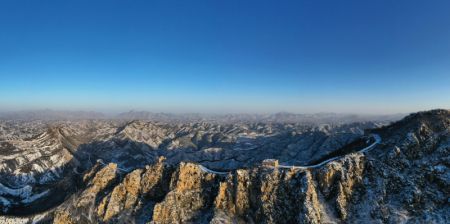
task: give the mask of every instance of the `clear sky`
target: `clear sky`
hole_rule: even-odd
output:
[[[326,1],[316,0],[276,1],[210,0],[206,1],[138,1],[28,0],[5,0],[0,2],[0,110],[37,109],[66,109],[111,111],[142,110],[176,112],[316,112],[394,113],[437,108],[450,108],[450,1],[377,0],[373,1]]]

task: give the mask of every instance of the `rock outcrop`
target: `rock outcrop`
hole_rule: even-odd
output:
[[[145,209],[153,209],[147,205],[152,205],[163,198],[169,190],[170,176],[172,172],[172,168],[164,163],[165,158],[161,156],[155,164],[147,166],[142,169],[136,169],[127,174],[122,179],[116,164],[111,163],[103,167],[102,163],[98,163],[83,176],[86,183],[86,190],[79,193],[66,203],[59,207],[55,213],[55,223],[63,223],[69,220],[78,223],[82,222],[91,223],[109,223],[114,222],[124,223],[134,222],[148,213]]]
[[[176,171],[172,176],[171,185],[171,190],[165,197],[163,201],[155,205],[153,216],[153,221],[156,223],[201,223],[207,221],[209,216],[211,216],[210,209],[212,207],[216,193],[219,179],[218,175],[205,172],[201,170],[199,166],[191,163],[181,163]]]

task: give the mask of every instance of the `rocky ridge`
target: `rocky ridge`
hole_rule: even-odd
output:
[[[343,223],[365,222],[374,223],[448,223],[450,219],[449,177],[450,173],[450,112],[446,110],[434,110],[410,115],[401,121],[385,127],[373,129],[369,131],[381,135],[384,142],[367,153],[355,152],[315,169],[284,169],[257,165],[230,170],[226,175],[205,172],[198,163],[190,162],[175,163],[163,157],[156,157],[155,163],[126,172],[119,170],[117,164],[100,162],[84,172],[80,190],[41,219],[58,223]]]

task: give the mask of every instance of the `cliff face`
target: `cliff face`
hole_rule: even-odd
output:
[[[219,193],[215,201],[215,217],[211,222],[222,223],[218,220],[226,220],[230,223],[236,220],[243,223],[319,223],[344,220],[346,219],[354,188],[361,183],[361,175],[364,171],[362,155],[352,155],[338,161],[329,163],[325,167],[315,170],[290,170],[266,168],[263,167],[251,170],[239,170],[228,176],[226,180],[220,183]]]
[[[152,210],[154,204],[165,196],[169,190],[170,176],[173,172],[171,167],[164,165],[164,157],[160,157],[156,164],[141,169],[137,169],[125,175],[118,169],[116,164],[112,163],[105,165],[98,163],[89,171],[85,174],[83,179],[85,183],[86,189],[72,197],[56,209],[54,223],[90,223],[139,222],[139,220],[149,218],[147,209]]]
[[[175,223],[198,222],[205,222],[211,214],[211,210],[217,190],[219,179],[218,175],[203,172],[198,165],[187,163],[181,163],[178,169],[172,174],[171,190],[165,197],[163,201],[155,205],[153,213],[153,219],[155,223]]]
[[[309,171],[304,172],[286,171],[262,168],[250,171],[240,170],[233,175],[229,176],[226,181],[221,183],[219,194],[215,202],[215,216],[211,223],[221,223],[220,220],[226,220],[229,224],[234,220],[243,223],[290,223],[305,222],[318,223],[321,219],[320,215],[321,207],[318,200],[315,184]]]

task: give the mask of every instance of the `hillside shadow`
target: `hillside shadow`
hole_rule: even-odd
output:
[[[83,173],[91,169],[99,159],[105,164],[112,162],[119,162],[119,176],[137,168],[141,168],[153,162],[153,157],[147,155],[141,150],[149,148],[147,144],[125,140],[114,139],[109,141],[96,141],[79,145],[75,148],[71,148],[73,144],[64,146],[72,154],[72,159],[60,166],[45,169],[38,173],[31,172],[32,164],[43,162],[34,160],[19,169],[25,173],[33,173],[35,181],[31,181],[25,182],[19,186],[17,184],[24,174],[20,175],[8,172],[0,172],[0,183],[5,187],[3,191],[12,191],[17,192],[26,190],[27,186],[31,186],[31,190],[32,194],[28,197],[14,196],[12,194],[4,193],[0,196],[11,203],[9,207],[3,206],[0,202],[0,215],[11,216],[25,217],[51,210],[61,204],[75,193],[86,187],[86,183],[83,180]],[[2,144],[1,150],[2,156],[11,155],[9,150],[13,150],[12,144]],[[52,175],[55,179],[47,182],[41,181],[47,175]],[[119,146],[110,152],[106,152],[111,145]],[[61,171],[58,175],[54,174],[55,170]],[[120,147],[126,145],[131,148]],[[37,198],[40,193],[43,197]],[[34,201],[33,196],[37,196]],[[56,152],[60,153],[61,149]]]
[[[331,152],[324,155],[320,158],[319,159],[310,161],[307,165],[310,166],[322,163],[324,161],[328,160],[332,158],[340,158],[351,153],[357,152],[363,149],[368,146],[372,143],[371,141],[363,137],[364,138],[359,138],[342,147],[332,151]]]

